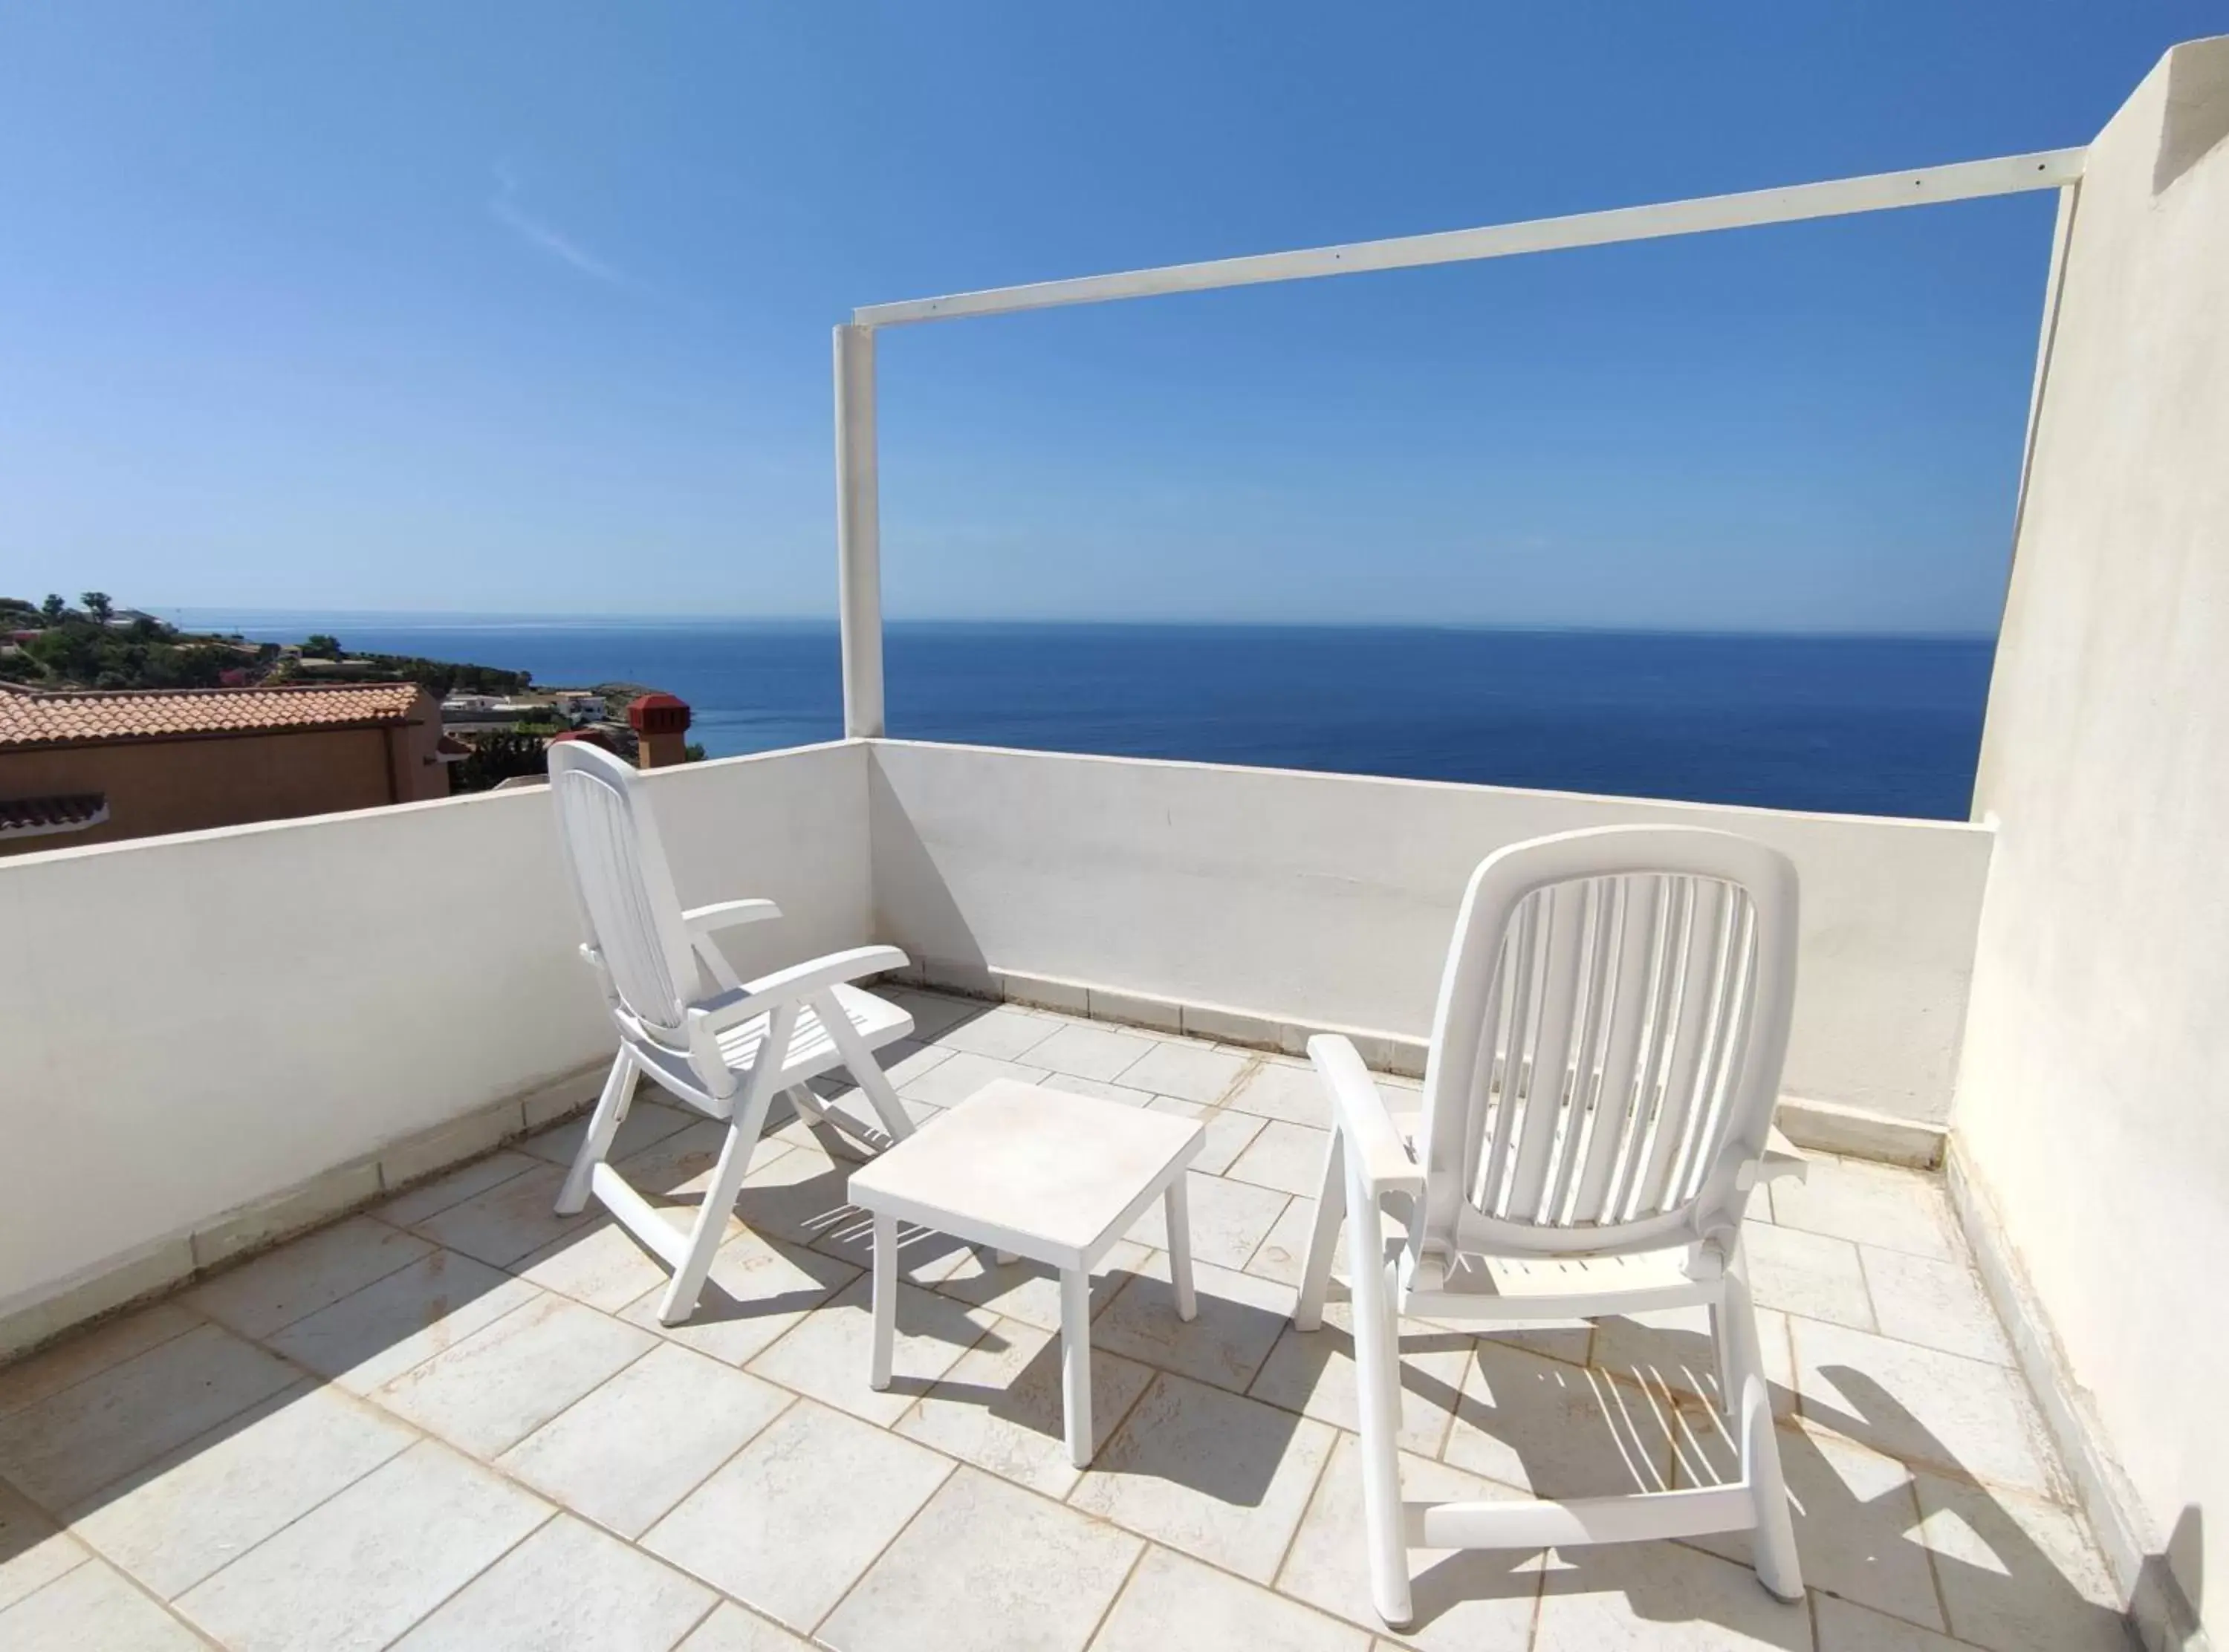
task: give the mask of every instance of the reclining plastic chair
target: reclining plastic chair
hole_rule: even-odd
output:
[[[1413,1614],[1406,1548],[1538,1548],[1752,1529],[1757,1575],[1773,1595],[1795,1600],[1802,1588],[1739,1234],[1745,1201],[1759,1180],[1802,1173],[1802,1161],[1771,1137],[1771,1117],[1789,1033],[1795,982],[1799,891],[1792,863],[1764,845],[1716,830],[1651,826],[1577,831],[1514,845],[1490,855],[1474,872],[1456,922],[1435,1015],[1420,1119],[1397,1120],[1346,1038],[1316,1035],[1307,1051],[1333,1102],[1333,1130],[1294,1319],[1303,1331],[1319,1326],[1341,1215],[1348,1225],[1367,1537],[1376,1609],[1397,1626]],[[1707,1304],[1718,1355],[1719,1397],[1741,1457],[1738,1483],[1562,1501],[1403,1502],[1397,1454],[1399,1313],[1449,1323],[1591,1316]],[[1393,1241],[1380,1213],[1407,1222]]]
[[[892,1140],[914,1129],[872,1050],[913,1031],[911,1017],[900,1008],[849,983],[906,964],[905,954],[888,945],[853,948],[743,983],[711,938],[717,930],[781,915],[772,900],[744,900],[680,909],[647,796],[632,767],[583,740],[552,745],[549,778],[585,939],[581,951],[598,973],[621,1044],[556,1207],[560,1213],[578,1213],[592,1193],[630,1233],[674,1271],[658,1312],[662,1323],[678,1323],[692,1312],[777,1092],[786,1094],[802,1114],[870,1140],[858,1124],[820,1105],[806,1082],[839,1066],[847,1068]],[[729,1124],[724,1143],[693,1228],[684,1235],[604,1162],[642,1075],[701,1112]],[[718,989],[699,995],[698,964]]]

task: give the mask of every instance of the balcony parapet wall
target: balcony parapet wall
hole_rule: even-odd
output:
[[[745,973],[874,939],[902,945],[935,983],[1240,1043],[1294,1047],[1307,1030],[1352,1030],[1378,1066],[1416,1071],[1449,927],[1471,867],[1507,842],[1579,825],[1672,819],[1755,833],[1794,855],[1805,880],[1802,979],[1789,1104],[1823,1146],[1926,1158],[1947,1098],[1990,838],[1980,829],[1283,772],[858,740],[663,770],[648,777],[684,901],[770,896],[786,916],[724,937]],[[587,1101],[612,1034],[581,965],[546,794],[536,789],[14,858],[0,866],[0,996],[9,1059],[0,1125],[29,1175],[0,1207],[0,1353],[388,1193]]]

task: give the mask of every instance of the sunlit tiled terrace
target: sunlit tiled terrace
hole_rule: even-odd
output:
[[[865,1224],[845,1207],[846,1163],[796,1121],[761,1149],[699,1313],[670,1330],[653,1317],[663,1272],[607,1220],[549,1209],[580,1124],[548,1130],[0,1372],[0,1647],[34,1649],[239,1648],[954,1649],[1546,1649],[1776,1647],[1832,1652],[2125,1648],[2131,1644],[1935,1178],[1833,1158],[1757,1200],[1748,1234],[1809,1598],[1778,1605],[1744,1566],[1746,1537],[1537,1554],[1413,1555],[1419,1621],[1389,1637],[1368,1605],[1346,1339],[1336,1324],[1304,1337],[1286,1322],[1327,1122],[1313,1073],[1294,1059],[1006,1006],[903,991],[921,1038],[883,1053],[908,1102],[924,1119],[1004,1075],[1204,1117],[1210,1140],[1191,1190],[1200,1316],[1177,1320],[1156,1207],[1096,1286],[1095,1466],[1076,1471],[1062,1448],[1056,1280],[925,1234],[909,1245],[895,1386],[869,1389]],[[1526,1331],[1493,1344],[1422,1322],[1404,1327],[1405,1473],[1410,1495],[1577,1495],[1697,1482],[1726,1468],[1702,1325],[1673,1318]],[[684,1203],[710,1169],[718,1130],[644,1092],[620,1137],[627,1177]]]

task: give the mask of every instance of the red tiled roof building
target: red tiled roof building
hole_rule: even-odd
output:
[[[414,684],[349,684],[184,690],[37,691],[0,685],[0,855],[421,800],[449,794],[448,769],[439,751],[440,711],[432,695]]]

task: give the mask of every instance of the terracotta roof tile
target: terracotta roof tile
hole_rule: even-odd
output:
[[[0,799],[0,837],[39,836],[81,830],[100,823],[107,817],[106,798],[102,793],[70,796],[10,799]]]
[[[0,691],[0,750],[53,745],[294,730],[325,727],[406,723],[423,691],[412,683],[171,690]]]

